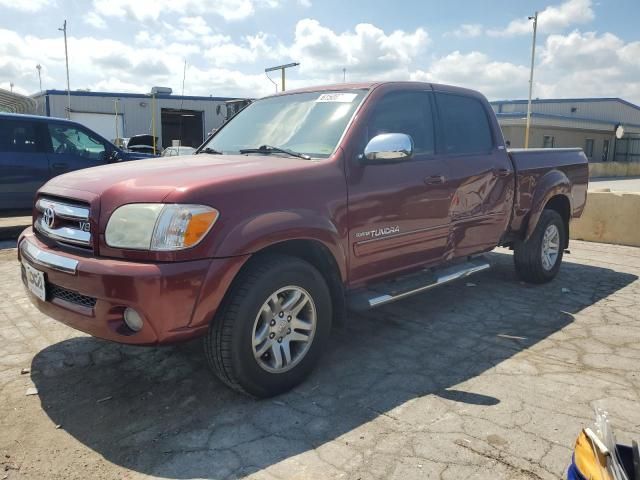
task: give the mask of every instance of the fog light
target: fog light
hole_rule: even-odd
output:
[[[137,332],[141,330],[143,326],[143,322],[142,318],[138,313],[138,312],[131,308],[126,308],[124,312],[124,320],[126,324],[132,331]]]

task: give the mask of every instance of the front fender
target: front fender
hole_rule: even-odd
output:
[[[311,240],[320,242],[331,252],[339,269],[342,280],[346,282],[347,274],[347,256],[342,244],[342,236],[335,224],[325,217],[309,210],[288,210],[265,213],[240,222],[221,239],[215,252],[215,257],[228,257],[252,254],[270,246],[286,241],[295,240]]]
[[[570,211],[573,211],[572,206],[571,183],[566,174],[559,170],[551,170],[542,176],[535,187],[532,204],[526,231],[525,241],[531,236],[536,227],[543,210],[550,199],[558,195],[563,195],[568,199],[570,207]]]

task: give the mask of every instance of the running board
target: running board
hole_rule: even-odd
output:
[[[490,268],[488,261],[483,257],[476,257],[465,262],[439,269],[428,269],[374,285],[354,293],[349,296],[348,304],[350,309],[360,311],[376,307],[423,292],[430,289]]]

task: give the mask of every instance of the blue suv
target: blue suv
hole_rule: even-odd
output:
[[[34,196],[37,190],[50,179],[60,174],[71,171],[109,163],[153,157],[153,155],[131,152],[120,149],[96,133],[76,122],[55,118],[39,116],[0,113],[0,211],[25,210],[32,208]]]

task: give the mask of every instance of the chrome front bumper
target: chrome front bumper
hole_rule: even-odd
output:
[[[34,244],[30,242],[28,238],[26,238],[19,244],[20,255],[32,263],[38,265],[58,271],[75,275],[77,271],[78,261],[69,257],[48,251],[44,251]]]

